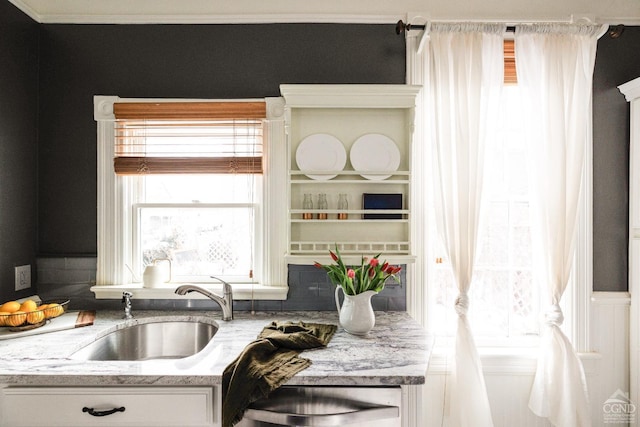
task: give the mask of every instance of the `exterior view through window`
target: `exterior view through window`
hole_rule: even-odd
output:
[[[138,238],[134,244],[134,253],[141,267],[151,264],[153,260],[171,259],[173,279],[177,281],[206,281],[211,274],[234,281],[249,281],[253,269],[256,208],[255,180],[260,178],[250,175],[216,175],[212,174],[180,175],[168,174],[164,175],[151,175],[139,178],[143,183],[143,201],[134,205],[135,212],[134,219],[138,224]]]

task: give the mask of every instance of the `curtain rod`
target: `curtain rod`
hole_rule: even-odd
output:
[[[401,34],[406,31],[417,30],[424,30],[426,27],[426,25],[418,25],[407,23],[406,24],[401,20],[399,20],[396,24],[395,30],[397,35]],[[507,26],[506,29],[507,32],[515,32],[515,26]]]
[[[416,25],[408,23],[405,24],[401,19],[396,24],[395,30],[397,35],[413,30],[425,30],[426,25]],[[622,34],[625,28],[624,24],[610,25],[607,34],[612,38],[619,38]],[[515,32],[515,26],[507,26],[506,29],[507,32]]]

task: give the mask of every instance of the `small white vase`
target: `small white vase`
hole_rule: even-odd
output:
[[[152,265],[147,265],[143,273],[143,288],[156,288],[162,286],[163,283],[171,282],[172,278],[172,270],[171,261],[168,259],[158,259],[153,261]],[[166,269],[162,266],[157,264],[160,261],[166,261],[169,263],[168,274]]]
[[[339,315],[339,322],[345,331],[353,335],[365,335],[375,326],[375,317],[371,303],[371,297],[378,293],[370,290],[353,296],[345,294],[341,286],[337,286],[335,292],[335,299],[336,305]],[[341,289],[344,295],[344,300],[342,306],[340,305],[338,291]]]

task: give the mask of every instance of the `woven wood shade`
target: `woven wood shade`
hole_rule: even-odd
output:
[[[210,173],[221,174],[236,173],[245,174],[262,173],[262,120],[266,114],[265,102],[171,102],[167,103],[114,103],[114,111],[116,118],[114,168],[117,174],[169,174]]]
[[[114,159],[114,165],[117,173],[122,175],[143,174],[155,173],[156,174],[173,174],[202,173],[229,174],[234,173],[243,174],[262,173],[262,157],[234,158],[204,158],[200,159],[190,158],[161,158],[139,157],[120,157]]]
[[[258,119],[266,117],[266,102],[177,102],[155,103],[150,102],[130,103],[114,103],[114,112],[116,119],[185,119],[189,120],[196,119],[231,119],[235,118]]]
[[[504,40],[504,84],[517,84],[517,77],[515,57],[515,44],[514,40]]]

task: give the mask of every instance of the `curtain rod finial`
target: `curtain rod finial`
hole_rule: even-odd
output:
[[[620,25],[611,26],[609,27],[608,34],[610,38],[615,39],[619,38],[622,34],[623,33],[625,28],[624,24],[618,24]]]
[[[399,35],[405,31],[406,29],[406,25],[402,20],[398,20],[396,24],[395,30],[397,35]]]
[[[426,26],[424,25],[413,25],[409,23],[405,24],[402,20],[399,20],[396,24],[395,30],[397,35],[399,35],[404,32],[407,31],[407,32],[413,29],[422,30],[424,30]]]

